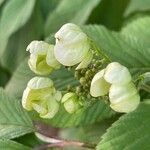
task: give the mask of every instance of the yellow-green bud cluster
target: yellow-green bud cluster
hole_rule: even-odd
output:
[[[29,111],[33,110],[37,111],[40,115],[40,117],[45,118],[53,118],[58,111],[59,107],[59,100],[60,102],[62,95],[61,97],[61,92],[56,90],[53,83],[51,79],[43,77],[34,77],[29,81],[25,90],[24,91],[22,99],[22,104],[25,109]]]
[[[51,45],[43,41],[33,41],[28,45],[27,49],[30,53],[30,57],[28,61],[29,66],[31,70],[35,73],[39,75],[46,75],[50,74],[54,70],[59,69],[61,64],[65,66],[73,66],[77,64],[76,70],[80,69],[85,68],[91,63],[93,55],[90,46],[90,42],[86,34],[82,32],[82,31],[76,24],[69,23],[62,26],[59,31],[55,35],[56,41],[56,45]],[[53,83],[49,78],[39,77],[35,77],[29,81],[27,87],[24,91],[22,99],[22,104],[25,109],[29,110],[33,110],[37,111],[40,115],[40,117],[47,118],[52,118],[57,112],[59,108],[59,102],[61,98],[61,93],[55,89]],[[66,110],[70,113],[75,112],[80,105],[78,99],[78,95],[75,93],[67,93],[67,99],[65,94],[62,101]]]
[[[80,107],[81,108],[82,105],[78,97],[75,93],[69,92],[70,93],[66,93],[63,97],[61,101],[64,105],[65,110],[69,113],[73,113],[77,111]]]
[[[130,72],[129,71],[126,67],[116,62],[112,62],[114,63],[110,63],[106,68],[102,70],[97,73],[96,74],[92,80],[90,90],[91,95],[94,97],[102,96],[108,94],[109,92],[110,107],[114,110],[118,112],[125,112],[127,113],[132,111],[137,108],[138,105],[140,101],[140,97],[136,88],[132,81]]]
[[[30,52],[30,57],[28,61],[29,66],[32,71],[37,74],[42,75],[47,75],[53,71],[53,70],[58,69],[60,68],[60,64],[56,59],[54,55],[54,46],[47,43],[43,41],[33,41],[28,45],[27,50],[28,51]]]

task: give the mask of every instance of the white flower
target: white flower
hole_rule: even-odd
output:
[[[54,55],[54,47],[53,45],[49,45],[49,44],[43,41],[33,41],[28,45],[27,50],[28,51],[30,52],[30,58],[28,62],[30,69],[34,72],[41,75],[46,75],[53,71],[54,69],[58,69],[60,66],[60,62],[59,64]]]
[[[132,111],[137,108],[137,105],[138,107],[140,101],[140,97],[136,88],[134,84],[133,83],[129,83],[125,85],[121,85],[115,84],[111,85],[109,93],[109,98],[111,105],[110,105],[112,109],[118,112],[123,112],[127,113]]]
[[[59,62],[65,66],[72,66],[77,64],[83,61],[84,59],[84,67],[86,67],[89,63],[89,62],[86,58],[87,56],[88,58],[90,53],[88,53],[90,48],[90,45],[89,40],[86,34],[82,32],[82,31],[77,25],[70,23],[66,23],[68,24],[63,25],[60,29],[55,35],[56,40],[56,44],[54,48],[54,53],[56,58]],[[86,64],[85,60],[85,58],[88,62]],[[83,65],[82,63],[81,67]]]
[[[54,117],[54,115],[58,112],[59,106],[58,100],[59,102],[61,98],[61,92],[56,90],[54,87],[52,80],[48,78],[42,77],[34,77],[28,82],[27,87],[24,91],[23,93],[22,102],[23,107],[28,111],[33,110],[37,111],[40,115],[40,117],[45,118],[50,118]]]
[[[66,93],[63,97],[61,101],[64,105],[65,110],[69,113],[73,113],[77,111],[81,106],[81,105],[76,94],[71,92],[70,93]]]
[[[104,79],[108,82],[112,84],[126,84],[130,82],[131,82],[131,76],[129,70],[124,66],[123,66],[120,64],[116,62],[113,62],[109,64],[106,68],[104,76]]]
[[[95,75],[92,80],[90,90],[90,94],[94,97],[102,96],[106,94],[108,94],[110,86],[110,85],[104,78],[105,69],[102,70]]]

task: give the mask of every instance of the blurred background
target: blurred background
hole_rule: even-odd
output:
[[[150,15],[150,0],[0,0],[0,87],[4,87],[8,93],[12,93],[14,89],[16,94],[23,92],[19,89],[16,89],[15,84],[19,79],[23,80],[25,78],[19,78],[20,74],[24,74],[31,77],[28,72],[27,74],[23,66],[22,72],[18,69],[24,62],[27,58],[28,53],[26,52],[26,48],[29,43],[33,40],[43,40],[50,41],[54,42],[53,36],[58,29],[64,24],[70,22],[74,23],[78,25],[98,24],[104,26],[110,30],[117,32],[124,26],[129,22],[134,19],[142,17],[146,15]],[[83,141],[99,141],[100,136],[104,133],[106,129],[111,122],[106,122],[100,124],[96,124],[92,126],[72,128],[70,129],[61,130],[60,135],[65,138],[77,139]],[[34,135],[27,135],[25,138],[30,140],[26,141],[29,145],[34,143]],[[58,130],[52,129],[47,129],[48,127],[44,130],[54,131],[54,134],[56,134]],[[103,129],[101,134],[97,132],[100,128]],[[23,84],[21,81],[17,84]],[[10,84],[11,79],[14,81]],[[18,141],[21,139],[17,139]]]

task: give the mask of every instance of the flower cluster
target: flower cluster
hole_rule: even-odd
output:
[[[140,97],[136,88],[132,81],[130,73],[128,69],[124,66],[116,62],[111,62],[107,67],[96,74],[93,79],[91,83],[90,94],[94,97],[102,96],[109,93],[110,107],[114,110],[118,112],[125,112],[127,113],[132,111],[137,108],[138,105],[140,101]]]
[[[69,113],[74,113],[83,106],[83,99],[86,100],[85,96],[95,99],[94,97],[97,97],[109,94],[110,106],[112,109],[118,112],[125,112],[127,113],[134,110],[138,105],[140,101],[140,97],[136,88],[132,81],[132,79],[129,71],[127,68],[116,62],[110,63],[106,68],[102,70],[97,73],[96,74],[97,70],[101,69],[106,61],[98,60],[97,55],[92,52],[92,48],[91,43],[88,37],[76,24],[69,23],[62,26],[59,31],[55,35],[56,41],[56,45],[51,45],[43,41],[33,41],[28,45],[27,49],[30,53],[30,57],[28,61],[29,66],[31,70],[35,73],[39,75],[48,75],[53,71],[60,68],[61,65],[69,67],[76,65],[75,70],[75,75],[79,81],[81,86],[79,86],[74,90],[67,92],[62,96],[61,92],[55,89],[53,82],[50,78],[44,77],[35,77],[28,82],[27,87],[24,91],[22,99],[22,104],[25,109],[29,111],[33,110],[37,111],[42,118],[53,118],[58,111],[61,103],[65,109]],[[93,59],[94,56],[97,59]]]
[[[79,69],[87,67],[91,61],[93,56],[90,50],[90,43],[88,38],[86,34],[82,32],[82,31],[76,24],[68,23],[61,27],[59,31],[55,35],[56,41],[56,45],[51,45],[43,41],[33,41],[28,45],[27,49],[30,53],[30,57],[28,61],[29,66],[31,70],[35,73],[39,75],[48,75],[53,71],[60,68],[61,64],[65,66],[71,66],[79,64],[76,69]],[[58,111],[60,103],[61,97],[61,92],[56,90],[51,79],[44,77],[35,77],[29,81],[27,87],[24,91],[22,99],[22,104],[25,109],[29,111],[33,110],[37,111],[42,118],[52,118]],[[62,101],[64,107],[68,113],[74,113],[77,109],[81,107],[81,105],[78,100],[78,96],[74,93],[68,93],[63,96]]]

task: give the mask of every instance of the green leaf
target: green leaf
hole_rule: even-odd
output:
[[[91,125],[84,126],[71,128],[62,129],[59,133],[60,137],[64,139],[74,140],[79,141],[91,143],[99,143],[99,141],[101,137],[106,131],[107,128],[110,127],[110,126],[114,120],[108,119],[109,120],[105,120],[99,123],[98,123]]]
[[[33,132],[34,130],[34,128],[32,122],[27,114],[23,109],[21,106],[20,101],[17,100],[12,97],[8,97],[1,88],[0,90],[0,125],[0,138],[12,139],[13,138],[18,137],[27,133]]]
[[[33,12],[30,18],[26,24],[16,32],[10,36],[4,52],[0,60],[1,64],[11,72],[13,72],[20,63],[24,58],[27,55],[26,48],[31,41],[40,38],[43,32],[42,27],[43,29],[43,23],[41,13],[39,9],[39,6],[37,2],[34,8]]]
[[[54,118],[50,120],[46,119],[41,119],[47,123],[51,123],[50,124],[56,127],[65,128],[67,127],[82,126],[93,124],[97,122],[99,122],[103,120],[111,117],[114,116],[115,113],[111,109],[108,104],[105,103],[104,100],[98,100],[94,102],[93,102],[87,106],[85,106],[80,109],[76,112],[72,114],[67,113],[62,105],[59,110],[59,111]],[[40,119],[36,116],[34,116],[36,114],[33,114],[33,117],[35,120],[39,120]]]
[[[138,109],[130,113],[123,116],[117,121],[108,129],[106,134],[103,135],[102,140],[98,145],[97,148],[97,150],[123,150],[121,149],[128,150],[135,150],[139,149],[144,150],[149,150],[150,148],[150,144],[149,146],[150,140],[150,116],[149,118],[150,110],[150,103],[147,102],[140,105]]]
[[[132,38],[136,38],[137,39],[141,42],[142,42],[144,46],[149,48],[150,46],[150,41],[149,43],[150,35],[150,27],[149,29],[150,23],[150,17],[148,16],[147,16],[133,20],[131,23],[127,24],[124,28],[123,27],[121,33],[124,35],[132,36]],[[146,54],[147,56],[149,51],[150,53],[149,49]]]
[[[10,75],[4,68],[0,67],[0,88],[1,86],[5,86],[5,85],[8,81],[10,77]]]
[[[124,15],[127,16],[133,13],[140,11],[149,11],[150,9],[150,1],[148,0],[141,0],[143,1],[139,0],[130,0],[130,2],[126,10]]]
[[[3,150],[31,150],[31,148],[25,146],[19,143],[15,142],[11,140],[5,140],[7,139],[4,140],[0,139],[0,149]]]
[[[102,52],[104,56],[105,55],[108,56],[111,61],[115,61],[119,62],[129,68],[134,74],[138,72],[142,72],[149,71],[150,69],[149,65],[150,63],[149,55],[148,55],[150,52],[148,48],[146,47],[140,46],[139,40],[138,42],[137,39],[133,38],[130,35],[129,37],[125,36],[120,33],[114,32],[109,31],[109,30],[102,26],[92,25],[91,25],[83,28],[90,38],[92,39],[99,49],[100,55]]]
[[[14,73],[12,77],[8,83],[5,88],[6,93],[8,93],[8,94],[18,98],[21,98],[22,96],[23,91],[26,87],[28,82],[32,77],[36,76],[29,68],[27,61],[27,59],[21,63],[18,67]],[[13,87],[17,87],[17,91],[16,88]]]
[[[3,10],[0,22],[0,55],[1,56],[3,52],[8,41],[9,36],[16,32],[19,29],[27,22],[31,15],[35,4],[35,0],[12,0],[7,2]]]
[[[100,4],[94,9],[90,16],[88,20],[88,24],[100,24],[104,25],[108,28],[114,30],[120,30],[121,27],[123,22],[124,17],[123,14],[128,4],[129,0],[115,0],[115,3],[114,0],[102,0]]]
[[[28,82],[32,77],[37,76],[30,70],[26,58],[26,60],[21,63],[21,64],[14,73],[12,77],[6,87],[5,90],[8,94],[12,95],[18,98],[21,98],[22,96],[22,94],[27,85]],[[78,84],[78,83],[74,78],[72,73],[67,71],[67,70],[62,68],[62,69],[55,71],[50,75],[50,78],[54,81],[56,88],[60,90],[64,90],[67,86],[67,85],[71,85],[73,86]],[[17,91],[15,88],[13,87],[17,87]]]
[[[55,9],[60,2],[62,0],[40,0],[41,11],[44,19],[46,19],[51,12]]]
[[[0,7],[4,1],[5,0],[0,0]]]
[[[89,16],[93,9],[97,6],[100,1],[100,0],[66,0],[62,0],[54,11],[51,13],[50,14],[47,20],[45,28],[45,35],[47,36],[51,33],[53,33],[57,31],[63,24],[70,22],[78,24],[84,24],[87,20]]]
[[[22,144],[30,147],[34,147],[38,145],[44,144],[44,142],[40,141],[35,135],[35,133],[29,133],[31,134],[27,134],[22,136],[15,139],[12,139],[15,141]]]

